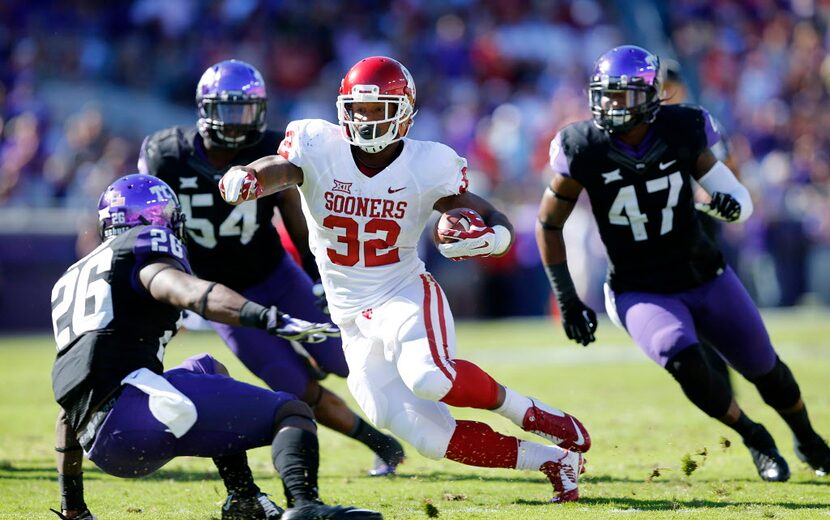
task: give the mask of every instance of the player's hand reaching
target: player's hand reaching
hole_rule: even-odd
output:
[[[568,338],[584,346],[586,346],[595,340],[594,332],[597,330],[597,317],[594,311],[577,298],[576,298],[565,304],[560,304],[561,320],[563,327]]]
[[[219,190],[222,197],[225,201],[231,204],[236,205],[246,201],[253,200],[262,194],[262,188],[258,183],[254,169],[244,166],[234,166],[223,175],[218,184]]]
[[[310,322],[290,316],[289,314],[283,313],[273,306],[268,310],[266,330],[272,334],[293,341],[308,343],[318,343],[326,340],[328,337],[341,335],[339,329],[331,323],[320,323]]]
[[[469,222],[469,230],[464,230],[444,228],[440,228],[436,231],[443,242],[438,245],[440,253],[447,258],[456,261],[476,257],[488,256],[494,252],[496,245],[496,235],[494,229],[486,224],[478,213],[468,210],[461,213]]]
[[[741,211],[741,205],[733,196],[726,193],[718,192],[711,193],[711,201],[707,203],[699,202],[694,205],[697,210],[715,218],[728,222],[734,222],[740,217]]]

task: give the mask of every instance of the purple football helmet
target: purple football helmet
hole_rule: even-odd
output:
[[[595,125],[611,133],[625,133],[641,123],[651,123],[660,109],[662,90],[663,74],[658,56],[638,46],[626,45],[609,50],[596,60],[589,86],[589,99]]]
[[[266,113],[267,95],[264,81],[259,71],[248,63],[236,60],[226,60],[213,65],[204,72],[197,86],[196,101],[198,109],[198,129],[203,138],[219,148],[234,149],[254,145],[260,140],[266,128]]]
[[[156,177],[143,174],[132,174],[117,179],[102,193],[98,205],[99,233],[102,240],[119,234],[133,227],[143,225],[154,225],[166,227],[172,230],[177,237],[183,240],[185,217],[175,193],[164,181]]]

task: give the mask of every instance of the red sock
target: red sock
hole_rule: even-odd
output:
[[[440,400],[448,405],[458,407],[467,407],[483,409],[492,409],[497,406],[498,394],[498,383],[488,374],[476,365],[464,360],[453,360],[453,364],[456,371],[456,376],[451,390]]]
[[[519,441],[516,437],[502,435],[494,431],[487,424],[471,421],[457,421],[456,428],[450,441],[445,457],[451,460],[472,466],[500,468],[516,468]]]

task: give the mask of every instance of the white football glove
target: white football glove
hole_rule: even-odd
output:
[[[246,201],[253,200],[262,194],[262,189],[258,184],[254,170],[245,166],[234,166],[225,173],[218,183],[220,194],[225,201],[231,204],[239,204]]]
[[[488,227],[478,213],[471,211],[462,213],[470,224],[469,230],[465,231],[449,229],[440,229],[436,232],[443,239],[452,241],[439,244],[439,252],[445,257],[455,261],[476,257],[484,257],[493,254],[500,254],[507,250],[510,244],[510,232],[503,226]]]
[[[333,324],[328,322],[322,323],[308,322],[308,321],[293,317],[288,314],[280,312],[276,307],[271,307],[268,311],[268,320],[266,330],[270,333],[288,340],[307,343],[319,343],[326,340],[329,337],[341,335],[339,329]]]

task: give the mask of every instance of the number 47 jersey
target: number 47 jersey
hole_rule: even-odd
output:
[[[279,154],[303,170],[304,178],[300,191],[309,232],[309,243],[322,277],[333,321],[341,322],[384,302],[426,269],[417,255],[417,244],[436,201],[441,198],[462,193],[467,190],[466,161],[448,147],[439,143],[404,139],[402,152],[387,168],[372,177],[367,176],[358,169],[349,144],[342,138],[340,126],[321,120],[299,120],[289,124]]]
[[[52,372],[53,390],[57,401],[66,410],[72,425],[77,428],[87,417],[89,410],[118,388],[122,379],[137,368],[147,368],[161,374],[165,346],[178,329],[180,309],[159,302],[150,297],[137,278],[140,268],[153,260],[168,257],[180,263],[185,270],[190,271],[185,247],[168,228],[156,226],[138,226],[108,240],[69,268],[55,284],[51,292],[53,329],[58,353]]]
[[[720,251],[704,232],[698,212],[694,208],[692,181],[698,156],[719,140],[708,113],[699,107],[684,105],[662,106],[638,150],[632,149],[595,126],[591,120],[571,124],[560,131],[550,145],[551,164],[553,171],[571,177],[585,187],[609,260],[609,284],[614,292],[636,291],[666,293],[688,290],[715,277],[725,265]]]

